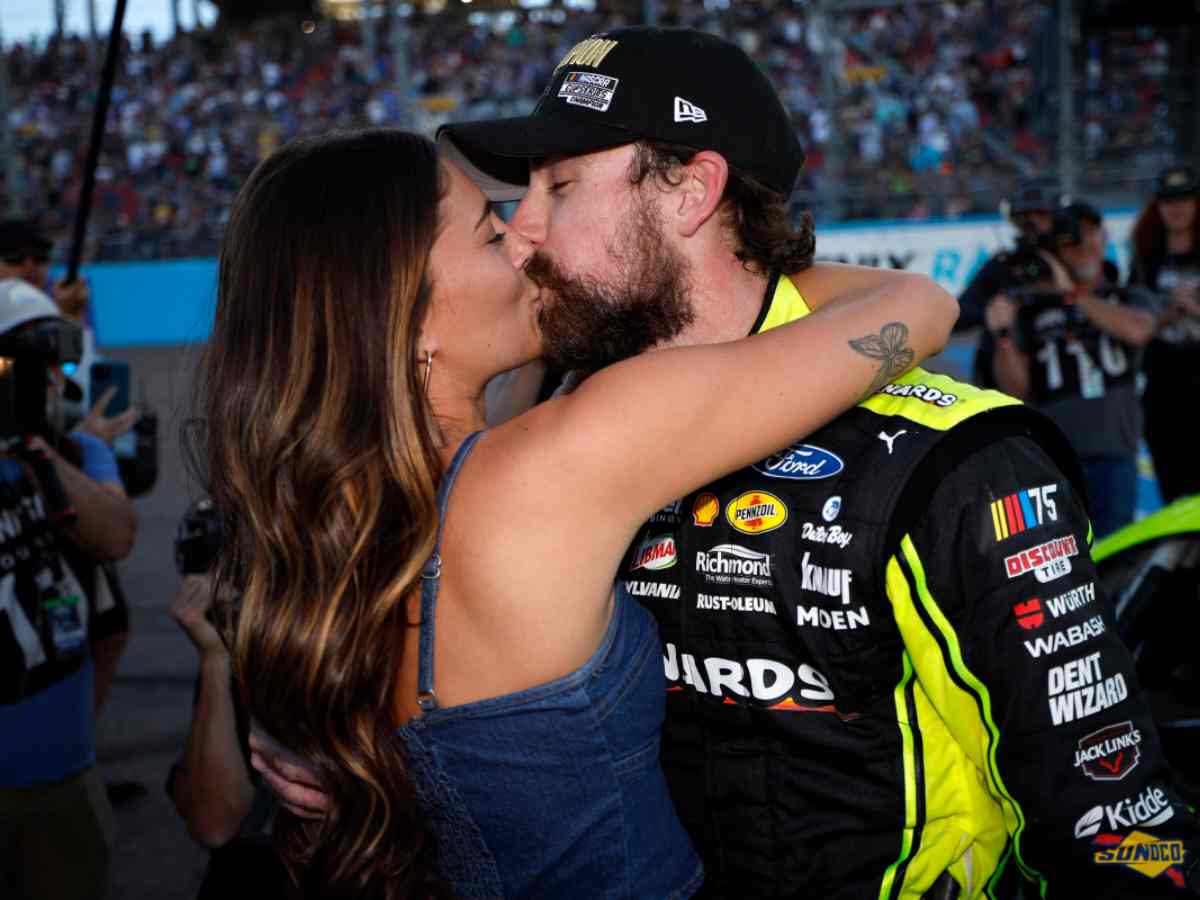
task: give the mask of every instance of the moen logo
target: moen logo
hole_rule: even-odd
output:
[[[1027,601],[1014,604],[1013,612],[1021,628],[1027,630],[1034,630],[1040,627],[1044,622],[1045,618],[1040,600],[1035,597]]]
[[[990,503],[990,509],[996,540],[998,542],[1032,529],[1058,520],[1056,502],[1052,497],[1057,491],[1057,485],[1051,484],[1023,490]]]
[[[770,493],[758,491],[745,492],[726,506],[726,519],[735,529],[743,533],[752,535],[763,534],[780,528],[788,519],[788,508],[781,499]]]
[[[1074,766],[1082,770],[1089,779],[1096,781],[1121,781],[1139,764],[1141,735],[1130,720],[1102,728],[1083,737],[1077,743]]]
[[[677,560],[675,539],[670,535],[663,535],[645,539],[635,552],[630,570],[645,569],[655,571],[666,569],[675,565]]]
[[[752,467],[757,472],[775,478],[794,480],[818,480],[831,477],[841,472],[844,468],[844,461],[834,453],[816,446],[797,443],[771,456]]]
[[[1177,888],[1186,888],[1186,882],[1183,871],[1176,867],[1184,863],[1186,854],[1183,841],[1162,839],[1141,831],[1132,831],[1128,835],[1112,834],[1099,834],[1093,841],[1093,846],[1098,847],[1094,852],[1094,862],[1098,865],[1117,865],[1124,866],[1152,879],[1164,875]]]
[[[1078,555],[1078,546],[1074,535],[1067,535],[1035,546],[1005,558],[1006,573],[1011,580],[1033,570],[1039,582],[1047,583],[1072,572],[1069,558]]]
[[[699,495],[695,500],[692,511],[694,525],[698,527],[711,527],[719,514],[720,506],[718,498],[711,493],[706,492]]]

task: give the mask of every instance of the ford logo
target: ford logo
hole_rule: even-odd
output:
[[[844,463],[840,457],[829,451],[819,447],[800,443],[792,446],[769,457],[753,466],[754,470],[769,477],[794,480],[817,480],[831,477],[843,471]]]

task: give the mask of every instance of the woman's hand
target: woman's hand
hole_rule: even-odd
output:
[[[305,819],[322,819],[331,806],[330,797],[324,790],[319,773],[313,765],[285,748],[271,737],[257,721],[252,720],[249,738],[252,765],[261,776],[282,806],[297,817]]]

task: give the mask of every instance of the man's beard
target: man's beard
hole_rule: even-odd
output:
[[[545,302],[538,315],[545,360],[564,369],[588,374],[622,359],[630,358],[676,337],[695,320],[690,295],[689,263],[667,243],[654,207],[636,198],[635,207],[618,234],[618,245],[607,249],[617,274],[607,281],[594,276],[573,276],[539,250],[526,265],[526,273],[545,293]]]

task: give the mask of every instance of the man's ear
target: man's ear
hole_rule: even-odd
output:
[[[708,221],[720,206],[728,179],[728,164],[723,156],[713,151],[699,151],[682,169],[683,179],[675,192],[678,199],[674,210],[675,228],[682,237],[691,237]]]

